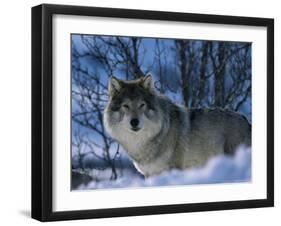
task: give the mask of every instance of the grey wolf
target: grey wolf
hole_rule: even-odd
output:
[[[192,167],[196,167],[204,165],[211,157],[220,154],[233,154],[239,145],[251,146],[251,126],[245,117],[238,113],[229,110],[215,109],[188,109],[174,103],[164,95],[157,94],[151,74],[139,79],[127,81],[117,79],[116,77],[111,77],[108,90],[109,94],[109,99],[104,112],[104,126],[109,135],[121,144],[129,156],[133,161],[137,169],[146,177],[158,174],[173,169],[184,169]]]

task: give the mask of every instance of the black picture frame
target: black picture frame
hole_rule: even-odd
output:
[[[230,16],[209,15],[182,13],[109,8],[57,5],[43,4],[32,8],[32,218],[42,221],[48,221],[113,217],[173,213],[203,211],[237,209],[248,208],[267,207],[274,206],[274,19]],[[265,199],[201,203],[189,204],[175,204],[155,206],[83,210],[79,210],[56,212],[52,211],[52,204],[53,200],[52,191],[52,125],[53,121],[52,114],[53,107],[52,78],[52,19],[54,14],[92,16],[103,17],[137,19],[207,23],[229,25],[242,25],[263,27],[267,27],[267,198]]]

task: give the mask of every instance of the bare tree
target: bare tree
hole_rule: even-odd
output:
[[[98,73],[90,73],[86,70],[84,70],[82,66],[78,64],[72,64],[72,78],[74,86],[72,88],[72,99],[73,103],[72,116],[72,121],[92,131],[94,136],[98,138],[101,142],[100,148],[102,149],[103,157],[108,164],[112,170],[112,179],[117,179],[117,174],[115,164],[110,153],[110,148],[113,143],[112,139],[111,139],[106,135],[103,122],[103,113],[104,107],[107,101],[107,86],[103,84],[101,79]]]
[[[147,72],[142,71],[141,67],[146,50],[142,46],[142,39],[133,37],[124,37],[124,38],[116,36],[117,37],[92,36],[82,36],[82,41],[88,49],[90,54],[102,64],[106,69],[108,74],[111,75],[118,69],[124,71],[126,75],[126,79],[138,78],[144,76]]]
[[[194,58],[193,54],[190,49],[191,49],[191,42],[188,40],[175,40],[175,47],[178,59],[178,62],[181,80],[181,85],[183,101],[185,106],[190,106],[189,104],[191,99],[190,94],[190,88],[189,84],[191,75]],[[187,53],[189,53],[190,58],[188,58]]]
[[[243,104],[247,102],[250,96],[251,90],[251,45],[248,43],[242,43],[215,41],[176,40],[175,41],[175,46],[173,49],[175,53],[176,64],[181,82],[180,86],[184,105],[191,108],[198,107],[215,107],[228,108],[236,111],[240,109]]]

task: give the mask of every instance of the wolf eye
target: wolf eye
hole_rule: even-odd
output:
[[[145,103],[141,103],[143,104],[140,104],[139,108],[143,108],[145,105]]]
[[[129,109],[129,106],[126,104],[124,104],[123,107],[127,109]]]

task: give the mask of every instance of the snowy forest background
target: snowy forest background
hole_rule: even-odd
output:
[[[145,180],[137,171],[121,146],[106,134],[103,124],[103,113],[108,97],[107,89],[109,76],[114,75],[119,78],[128,80],[141,77],[150,72],[153,76],[157,91],[166,95],[175,102],[190,108],[218,107],[240,112],[251,122],[251,43],[218,41],[190,40],[109,36],[71,34],[72,99],[72,189],[85,189],[151,186],[168,185],[249,181],[251,176],[251,157],[250,150],[240,149],[234,157],[224,156],[217,156],[209,161],[206,166],[200,169],[191,169],[181,172],[176,170]]]

